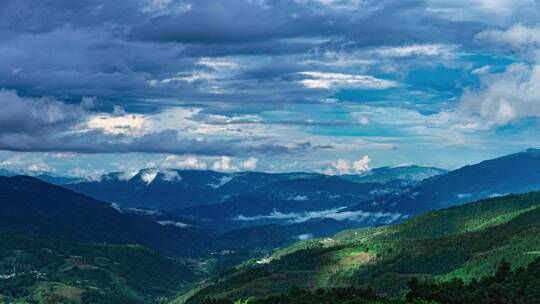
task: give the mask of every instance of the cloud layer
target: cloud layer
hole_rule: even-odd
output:
[[[174,155],[164,165],[197,169],[291,171],[325,171],[330,174],[360,173],[368,168],[369,158],[358,160],[359,155],[370,155],[375,166],[406,162],[453,167],[536,145],[535,131],[538,127],[538,64],[540,41],[538,1],[531,0],[455,1],[441,0],[214,0],[68,1],[5,0],[0,5],[0,162],[22,152],[29,153],[20,169],[44,169],[40,162],[63,172],[96,172],[119,169],[129,171]],[[62,161],[50,155],[65,152],[77,155]],[[107,162],[95,154],[107,154]],[[131,153],[130,160],[118,155]]]
[[[297,213],[284,213],[274,210],[271,214],[263,215],[249,216],[239,215],[233,218],[233,220],[240,221],[252,221],[275,220],[284,221],[288,223],[300,223],[312,220],[331,219],[342,221],[346,220],[361,223],[390,223],[402,218],[403,215],[396,213],[373,212],[355,211],[342,211],[347,208],[337,208],[326,210]]]

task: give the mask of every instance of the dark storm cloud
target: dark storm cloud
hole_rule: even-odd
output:
[[[421,0],[349,1],[341,1],[341,10],[338,1],[331,5],[326,5],[318,1],[278,1],[199,0],[193,2],[188,11],[178,15],[172,14],[162,15],[148,19],[141,25],[134,27],[130,33],[130,38],[163,42],[179,42],[191,44],[230,45],[239,45],[241,49],[246,47],[246,43],[257,43],[264,41],[271,44],[278,43],[284,39],[315,37],[342,37],[350,40],[360,46],[368,46],[404,43],[412,41],[418,42],[444,40],[464,41],[474,35],[480,27],[471,22],[453,22],[441,19],[426,11],[426,2]],[[236,51],[230,47],[231,52]]]
[[[23,133],[0,133],[0,150],[35,152],[58,152],[95,153],[119,153],[138,152],[142,153],[191,154],[214,156],[228,155],[233,156],[246,155],[250,156],[254,154],[263,155],[273,155],[292,154],[324,149],[332,149],[332,146],[315,146],[308,142],[292,145],[286,145],[262,143],[247,143],[242,139],[226,140],[200,140],[179,138],[176,130],[166,130],[161,132],[146,134],[140,137],[132,138],[121,135],[112,136],[99,131],[86,132],[73,135],[48,136]]]
[[[375,73],[368,64],[357,64],[351,69],[313,63],[331,52],[346,54],[379,47],[429,43],[468,45],[476,34],[487,25],[485,18],[451,18],[427,9],[431,0],[162,0],[111,1],[101,0],[76,1],[70,0],[0,0],[0,90],[0,134],[0,149],[19,151],[69,151],[87,153],[135,152],[214,155],[283,154],[330,148],[316,146],[309,143],[283,145],[247,139],[197,140],[180,138],[175,130],[149,133],[136,137],[113,135],[98,131],[73,133],[75,127],[95,111],[112,111],[118,104],[129,112],[154,113],[170,108],[197,104],[203,114],[221,114],[227,116],[281,109],[292,103],[312,103],[331,96],[335,88],[306,87],[302,82],[306,71],[365,74]],[[343,127],[351,124],[330,119],[318,121],[276,119],[275,124],[306,126],[314,125]],[[82,100],[95,100],[94,108],[88,110]],[[233,61],[234,67],[218,64],[222,58]],[[467,3],[458,1],[454,6],[467,7]]]
[[[128,26],[138,21],[136,20],[144,16],[139,9],[138,1],[115,1],[93,0],[80,1],[64,0],[4,0],[0,2],[0,32],[4,34],[11,34],[16,35],[22,33],[33,33],[37,34],[49,32],[59,27],[62,27],[68,24],[77,28],[90,27],[99,27],[107,24],[116,26],[117,31],[112,32],[118,35],[123,26]]]
[[[43,135],[51,133],[57,130],[63,131],[80,121],[85,115],[84,109],[78,106],[70,105],[60,102],[52,98],[43,98],[37,99],[23,98],[19,96],[13,91],[0,90],[0,135],[7,134],[15,134],[26,133]]]
[[[0,50],[0,84],[2,88],[15,89],[22,94],[37,96],[51,95],[64,100],[79,100],[84,96],[96,96],[110,101],[126,100],[143,102],[151,98],[177,98],[183,101],[212,101],[243,102],[247,99],[266,103],[276,87],[285,88],[285,94],[275,96],[274,100],[317,99],[320,95],[290,83],[286,69],[281,75],[274,64],[252,67],[249,61],[243,62],[243,71],[235,83],[224,83],[230,90],[222,96],[211,93],[199,82],[177,82],[170,86],[150,87],[148,81],[165,79],[202,68],[196,65],[201,56],[280,55],[290,71],[299,71],[301,67],[287,59],[288,55],[309,53],[316,49],[325,50],[342,49],[344,43],[353,48],[413,42],[430,42],[445,39],[451,42],[465,40],[477,32],[471,23],[455,22],[440,19],[426,11],[424,1],[415,0],[357,1],[330,1],[328,6],[321,1],[270,0],[266,1],[240,0],[154,1],[150,0],[130,1],[9,0],[0,2],[0,35],[4,38]],[[272,75],[273,81],[259,82]]]
[[[291,145],[270,144],[261,142],[261,138],[246,142],[245,139],[229,139],[217,140],[180,138],[176,130],[168,130],[145,134],[141,136],[129,136],[125,134],[109,134],[101,129],[87,130],[75,127],[79,124],[84,123],[86,118],[92,114],[87,110],[92,106],[93,100],[89,99],[84,100],[80,105],[67,104],[50,97],[38,98],[20,97],[16,92],[2,90],[0,96],[0,150],[44,152],[110,153],[125,153],[129,152],[208,155],[216,156],[223,155],[249,155],[256,154],[273,155],[298,153],[325,148],[314,146],[307,142]],[[128,126],[125,131],[130,131]]]
[[[132,39],[138,39],[167,42],[176,41],[190,43],[229,43],[266,40],[281,37],[286,37],[292,34],[283,27],[283,18],[267,13],[265,9],[254,2],[225,0],[221,1],[212,1],[200,0],[192,2],[192,7],[186,12],[180,15],[162,15],[149,19],[144,25],[134,27],[131,33]]]

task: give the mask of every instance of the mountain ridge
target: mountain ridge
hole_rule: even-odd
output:
[[[85,195],[73,192],[67,189],[44,182],[36,178],[25,176],[0,177],[0,227],[8,229],[15,229],[26,233],[65,237],[85,241],[107,242],[124,244],[137,243],[171,254],[197,254],[197,231],[182,230],[163,226],[139,216],[120,212],[106,203],[95,200]],[[178,243],[179,239],[185,242],[184,246]],[[184,248],[189,242],[191,249]]]
[[[101,181],[92,181],[65,185],[71,189],[107,201],[115,202],[130,207],[149,207],[167,210],[171,210],[200,205],[223,202],[224,200],[245,195],[255,191],[261,187],[276,183],[301,179],[306,180],[323,179],[339,179],[345,182],[362,183],[369,183],[361,180],[365,175],[350,176],[345,178],[314,173],[297,172],[287,173],[241,172],[228,173],[206,170],[171,170],[143,169],[131,177],[118,173],[112,173],[104,176]],[[410,175],[414,177],[417,173],[423,176],[436,174],[445,171],[441,169],[425,168],[427,172],[423,172],[424,167],[413,166]],[[403,179],[387,177],[382,183]],[[386,169],[385,174],[391,176],[391,169]],[[399,171],[407,170],[406,167],[400,167]],[[175,186],[173,188],[167,187],[167,183]],[[156,203],[156,197],[160,197],[161,201]],[[370,173],[368,178],[373,178],[374,173]],[[107,193],[112,188],[116,193]],[[204,191],[203,197],[199,191]],[[158,193],[165,193],[161,197]]]
[[[540,149],[528,149],[527,150],[480,162],[472,165],[468,165],[441,175],[434,176],[418,183],[418,184],[404,190],[397,194],[389,194],[377,197],[360,203],[347,209],[351,211],[363,210],[368,211],[393,211],[412,215],[474,201],[492,196],[502,195],[510,193],[522,193],[536,190],[540,188]]]

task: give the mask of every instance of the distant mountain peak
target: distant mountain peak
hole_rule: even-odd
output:
[[[353,210],[362,209],[360,210],[382,209],[386,211],[391,210],[414,214],[461,204],[505,193],[521,193],[540,189],[540,149],[528,149],[527,150],[480,162],[476,164],[470,165],[424,180],[414,187],[406,189],[400,195],[392,194],[376,198],[370,201],[363,202],[352,208]]]

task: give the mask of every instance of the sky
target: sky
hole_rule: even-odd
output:
[[[146,0],[116,1],[94,0],[2,0],[0,6],[0,168],[36,174],[42,172],[95,178],[110,171],[134,172],[142,168],[280,172],[305,171],[332,174],[360,173],[375,167],[414,164],[452,169],[540,145],[540,2],[536,0]]]

